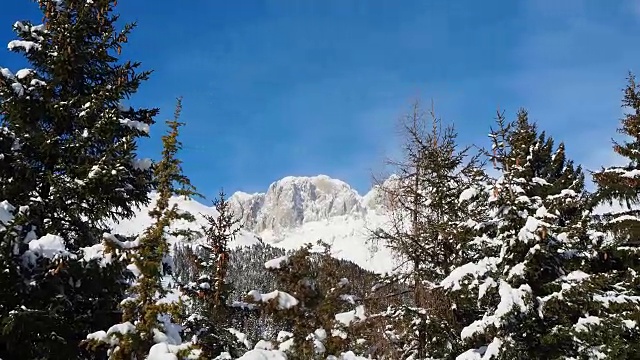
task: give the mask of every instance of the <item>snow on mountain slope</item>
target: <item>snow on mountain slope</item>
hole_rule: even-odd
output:
[[[194,200],[175,197],[171,199],[171,204],[177,204],[181,210],[190,212],[197,220],[192,223],[181,220],[176,222],[173,227],[175,229],[188,229],[200,231],[202,226],[207,223],[203,215],[217,216],[217,211],[212,207],[207,206]],[[147,206],[141,208],[133,218],[122,220],[112,225],[116,233],[124,235],[137,235],[144,231],[146,228],[152,224],[152,219],[148,214],[149,210],[153,208],[157,197],[156,193],[151,193],[151,203]],[[259,238],[251,232],[242,230],[233,243],[229,244],[231,248],[246,246],[250,246],[259,242]],[[172,245],[178,240],[171,237],[170,244]]]
[[[248,194],[239,191],[229,198],[233,210],[241,219],[244,227],[239,237],[230,246],[250,245],[260,241],[289,250],[296,249],[307,243],[322,240],[332,245],[332,250],[335,257],[352,261],[366,269],[377,272],[391,271],[394,265],[389,252],[381,246],[375,247],[368,242],[370,231],[385,225],[386,218],[380,208],[380,195],[375,187],[366,196],[361,196],[346,183],[323,175],[312,177],[287,177],[271,184],[265,193]],[[206,222],[201,214],[217,215],[215,209],[195,201],[176,198],[172,200],[182,209],[190,212],[196,216],[196,224],[183,222],[176,224],[177,229],[187,227],[198,230]],[[121,221],[113,226],[116,231],[123,234],[137,234],[152,223],[148,214],[149,206],[139,212],[133,219]]]
[[[368,241],[371,231],[384,225],[387,219],[381,209],[382,198],[377,186],[363,196],[344,182],[324,175],[311,177],[286,177],[271,184],[265,193],[250,194],[239,192],[230,197],[232,208],[241,218],[246,229],[255,232],[267,243],[287,249],[295,249],[306,243],[321,240],[330,244],[335,257],[352,261],[366,269],[378,272],[384,272],[393,270],[393,262],[389,252],[380,246],[375,247]]]
[[[336,216],[321,220],[306,222],[299,226],[284,230],[278,233],[267,230],[260,233],[261,238],[266,242],[285,249],[295,249],[308,242],[314,243],[321,240],[331,245],[332,253],[334,257],[352,261],[365,269],[380,273],[391,271],[394,266],[391,254],[385,248],[371,244],[368,240],[370,231],[383,224],[385,220],[384,216],[373,213],[357,217],[346,215]]]

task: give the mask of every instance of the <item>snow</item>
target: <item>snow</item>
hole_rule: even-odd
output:
[[[271,342],[263,340],[259,340],[256,344],[254,348],[254,349],[269,350],[273,350],[274,348],[273,344]]]
[[[45,236],[32,240],[28,243],[29,250],[25,252],[24,256],[30,263],[34,263],[38,256],[44,257],[50,259],[56,259],[60,257],[75,257],[66,248],[65,243],[63,238],[59,236],[51,234],[44,235]]]
[[[11,84],[11,86],[17,96],[23,96],[25,92],[25,89],[23,85],[17,82],[15,82]]]
[[[118,246],[123,249],[131,249],[137,247],[139,244],[139,240],[137,239],[130,241],[121,241],[114,235],[110,233],[104,233],[102,238],[106,241],[110,242],[110,243]]]
[[[104,267],[112,262],[112,253],[105,253],[105,248],[104,244],[96,244],[89,247],[82,248],[81,251],[83,255],[83,261],[88,262],[95,260],[99,260],[99,264]]]
[[[460,282],[467,276],[470,275],[477,278],[494,269],[499,261],[499,258],[490,257],[481,259],[478,263],[469,263],[455,269],[444,279],[440,282],[440,286],[453,290],[461,290]]]
[[[255,349],[249,351],[236,360],[285,360],[287,359],[283,352],[278,350],[273,350]]]
[[[353,321],[358,320],[365,320],[365,310],[364,306],[360,305],[355,309],[351,311],[335,314],[335,320],[344,325],[349,326]]]
[[[640,219],[638,219],[638,217],[631,215],[621,215],[611,220],[611,223],[626,221],[640,221]]]
[[[486,293],[488,289],[492,288],[497,286],[497,284],[493,278],[492,277],[488,277],[483,283],[479,285],[478,296],[478,300],[482,299]]]
[[[301,225],[277,232],[266,230],[255,234],[271,245],[288,250],[295,250],[307,243],[322,240],[331,245],[332,256],[342,259],[351,261],[368,270],[379,273],[384,273],[394,270],[397,264],[390,251],[382,246],[376,246],[370,242],[371,230],[384,226],[388,220],[386,216],[370,212],[364,217],[359,217],[346,215],[333,217],[323,220],[306,222]]]
[[[508,280],[515,276],[523,276],[525,273],[526,265],[524,262],[520,262],[512,267],[509,271],[507,278],[507,280]]]
[[[106,333],[107,336],[110,336],[114,334],[126,334],[131,332],[135,332],[136,330],[135,326],[130,322],[123,322],[125,323],[116,324],[110,327]]]
[[[599,317],[593,316],[586,316],[588,317],[579,318],[576,324],[574,324],[574,329],[578,332],[587,331],[589,330],[588,325],[594,324],[596,325],[601,323],[601,319]]]
[[[623,323],[627,328],[632,329],[636,327],[637,326],[637,322],[633,320],[622,320]]]
[[[625,177],[632,178],[640,176],[640,170],[636,169],[628,171],[621,175],[621,176]]]
[[[525,225],[520,231],[518,235],[518,239],[526,243],[530,240],[535,239],[535,232],[543,223],[539,220],[533,217],[529,216],[526,221]]]
[[[482,355],[486,352],[487,348],[488,347],[484,346],[477,349],[472,349],[468,350],[461,354],[456,357],[456,360],[482,360]]]
[[[619,168],[609,168],[604,170],[604,172],[611,172],[619,174],[622,177],[633,178],[639,176],[640,176],[640,170],[638,169],[626,170]]]
[[[497,337],[495,337],[491,343],[487,347],[485,352],[482,358],[483,360],[486,359],[488,360],[494,358],[498,358],[502,344],[503,343],[501,339]]]
[[[526,284],[521,285],[520,287],[516,289],[512,288],[510,284],[503,280],[500,280],[499,293],[500,297],[500,301],[494,313],[490,315],[485,315],[482,319],[474,321],[473,323],[463,329],[460,336],[464,339],[471,337],[477,333],[483,333],[486,327],[493,325],[494,326],[499,327],[503,316],[507,315],[511,310],[517,309],[522,312],[527,312],[528,308],[525,302],[525,297],[531,293],[531,288]]]
[[[387,226],[389,218],[378,209],[367,209],[361,205],[355,207],[362,209],[351,213],[348,207],[336,207],[336,204],[348,204],[352,195],[359,202],[363,199],[353,190],[346,191],[347,185],[340,185],[339,190],[333,189],[340,181],[329,181],[324,177],[319,177],[319,181],[288,179],[284,184],[307,184],[310,190],[315,185],[317,190],[323,184],[329,186],[328,194],[322,195],[321,199],[309,200],[300,206],[304,209],[308,209],[302,222],[293,219],[298,216],[298,210],[284,211],[286,207],[294,207],[295,203],[288,200],[284,193],[280,193],[282,198],[276,202],[276,192],[285,190],[273,185],[270,191],[274,192],[272,205],[268,208],[284,212],[276,217],[268,218],[276,222],[260,231],[259,227],[251,222],[261,217],[259,213],[268,210],[259,198],[265,194],[236,193],[229,198],[233,211],[238,215],[244,208],[245,213],[242,218],[245,226],[238,236],[229,244],[231,248],[253,245],[262,241],[271,245],[287,250],[295,250],[309,242],[315,243],[319,238],[332,246],[332,255],[337,258],[351,261],[368,270],[379,273],[390,272],[396,268],[397,263],[390,251],[382,246],[375,246],[370,242],[371,230]],[[179,221],[173,226],[174,229],[188,229],[200,231],[200,226],[207,224],[202,214],[217,216],[217,212],[212,207],[206,206],[194,200],[187,200],[180,198],[173,198],[170,202],[177,204],[179,208],[188,211],[196,217],[196,222],[190,223]],[[152,192],[150,205],[141,208],[133,218],[120,220],[112,224],[115,232],[125,235],[138,234],[152,223],[147,211],[155,204],[156,194]],[[182,240],[170,237],[169,242],[171,246]],[[283,228],[284,223],[291,225],[287,228]],[[286,215],[293,218],[285,220]],[[257,209],[253,213],[252,206]],[[278,225],[276,219],[282,222]],[[291,197],[295,193],[292,189]]]
[[[6,79],[12,80],[15,79],[15,76],[9,69],[5,68],[0,68],[0,75],[1,75]]]
[[[247,347],[247,349],[251,348],[251,343],[248,338],[246,334],[237,330],[233,328],[227,328],[227,331],[235,335],[236,339],[238,339],[238,342],[243,344],[243,345]]]
[[[348,351],[348,352],[341,354],[340,359],[343,360],[367,360],[368,358],[363,357],[355,355],[352,351]],[[333,357],[328,357],[327,360],[333,360],[337,358]]]
[[[271,184],[266,192],[247,197],[247,193],[241,193],[237,197],[234,193],[230,198],[235,213],[239,215],[249,230],[259,233],[269,229],[278,235],[284,230],[299,226],[307,222],[320,221],[333,217],[347,215],[355,217],[362,217],[366,211],[363,206],[363,199],[356,191],[343,181],[331,178],[325,175],[320,175],[312,177],[298,177],[288,176]]]
[[[128,119],[120,119],[120,123],[125,126],[138,130],[145,133],[149,133],[150,129],[149,125],[142,122]]]
[[[293,333],[286,331],[280,331],[277,336],[276,339],[278,342],[282,342],[293,337]]]
[[[632,296],[620,294],[607,294],[603,295],[594,295],[593,300],[603,303],[603,306],[609,307],[611,303],[618,303],[618,304],[630,302],[640,303],[640,296]]]
[[[11,205],[7,200],[0,202],[0,220],[1,228],[3,231],[5,227],[5,226],[12,222],[14,218],[13,212],[15,211],[15,207]]]
[[[253,298],[254,302],[270,303],[272,300],[277,299],[277,310],[284,310],[292,308],[298,304],[298,300],[291,295],[285,292],[277,290],[269,293],[263,294],[256,290],[251,290],[247,295]]]
[[[538,218],[554,218],[558,216],[552,214],[548,212],[545,206],[541,206],[536,210],[535,217]]]
[[[181,197],[173,197],[170,201],[171,206],[176,205],[180,210],[189,212],[196,218],[195,222],[190,222],[182,220],[175,221],[170,228],[172,230],[183,230],[202,231],[201,226],[208,224],[204,215],[218,217],[217,211],[212,207],[204,205],[194,200]],[[127,236],[138,235],[151,225],[153,222],[148,213],[150,209],[154,207],[157,200],[157,193],[154,192],[150,194],[151,201],[149,205],[142,207],[131,219],[123,219],[110,224],[114,228],[113,232]],[[229,243],[229,247],[232,249],[244,246],[251,246],[260,242],[260,240],[255,234],[242,230],[234,240]],[[172,236],[168,236],[168,241],[171,249],[174,244],[185,240]],[[204,241],[204,237],[196,240],[191,244],[195,246]]]
[[[546,180],[538,177],[534,177],[533,179],[532,177],[532,182],[541,185],[550,185]]]
[[[285,255],[268,261],[264,265],[266,269],[280,269],[282,265],[288,262],[289,260],[289,256]]]
[[[17,72],[16,73],[15,75],[17,79],[23,79],[29,76],[35,72],[31,69],[22,69]]]
[[[463,190],[459,198],[459,202],[462,202],[467,201],[473,198],[477,194],[477,190],[474,188],[470,188]]]
[[[39,40],[45,40],[37,33],[42,33],[46,32],[46,29],[44,24],[34,25],[28,26],[24,24],[24,23],[20,21],[16,21],[13,25],[13,28],[24,33],[30,33],[30,35]]]
[[[36,87],[39,86],[45,86],[46,84],[47,83],[43,81],[38,79],[32,79],[30,82],[30,86]]]
[[[13,40],[9,42],[7,47],[9,50],[22,49],[27,52],[30,52],[35,49],[35,50],[39,50],[41,49],[41,45],[36,43],[32,41],[17,40]]]
[[[153,345],[150,349],[146,360],[178,360],[182,359],[176,355],[181,351],[187,350],[190,348],[190,344],[179,344],[181,345],[170,344],[166,342],[160,342]],[[194,353],[194,351],[191,352]]]
[[[564,189],[558,194],[548,196],[549,199],[553,199],[565,197],[577,197],[578,195],[574,190],[570,189]]]
[[[567,274],[565,278],[568,280],[575,281],[580,281],[586,279],[590,277],[590,275],[582,271],[578,270],[574,271],[570,272],[572,273]]]

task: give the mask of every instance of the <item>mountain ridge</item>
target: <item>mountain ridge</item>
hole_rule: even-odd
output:
[[[270,184],[266,192],[250,194],[242,192],[236,192],[229,199],[235,213],[239,215],[247,229],[258,232],[269,230],[276,232],[298,226],[306,222],[317,221],[343,215],[364,216],[369,209],[374,209],[376,204],[368,200],[375,197],[370,194],[375,191],[375,187],[363,196],[345,182],[325,175],[315,176],[287,176]]]
[[[381,199],[379,188],[375,185],[367,194],[361,195],[345,182],[325,175],[315,176],[288,176],[272,183],[264,193],[249,194],[239,191],[229,196],[232,211],[240,218],[243,228],[239,235],[230,245],[234,247],[249,246],[258,242],[262,242],[288,250],[296,249],[305,244],[321,240],[332,245],[332,252],[335,257],[351,261],[368,270],[380,273],[391,271],[394,266],[391,254],[384,248],[371,243],[370,238],[371,231],[384,226],[388,219],[381,207]],[[176,203],[180,209],[191,212],[197,218],[195,223],[179,222],[174,225],[175,228],[189,228],[198,231],[206,222],[203,215],[217,216],[217,210],[192,199],[173,198],[171,203]],[[113,224],[114,230],[125,235],[138,234],[151,224],[151,220],[147,213],[155,202],[156,194],[151,194],[151,202],[148,206],[141,208],[133,218],[122,220]],[[169,239],[173,243],[184,241],[179,239]]]

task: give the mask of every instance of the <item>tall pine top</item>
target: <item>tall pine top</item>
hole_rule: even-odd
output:
[[[51,1],[40,0],[39,4],[44,14],[44,25],[33,25],[30,21],[16,22],[14,28],[18,38],[8,44],[8,48],[25,56],[31,68],[15,71],[2,68],[0,74],[0,111],[3,130],[0,136],[0,177],[21,179],[4,183],[0,187],[0,198],[13,200],[17,205],[29,205],[35,222],[40,217],[47,217],[50,221],[34,224],[44,232],[65,234],[70,246],[89,245],[85,239],[96,237],[88,229],[102,225],[106,219],[132,216],[134,206],[148,202],[148,193],[151,189],[151,173],[148,162],[135,159],[136,139],[147,136],[157,109],[134,109],[122,105],[150,75],[149,71],[138,71],[139,63],[119,60],[122,47],[134,25],[126,24],[121,31],[116,28],[118,17],[111,14],[116,1],[108,0],[81,1],[77,0]]]

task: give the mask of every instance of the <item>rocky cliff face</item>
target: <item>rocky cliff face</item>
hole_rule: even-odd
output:
[[[235,193],[230,199],[234,212],[242,218],[245,228],[259,233],[268,230],[278,233],[284,230],[294,228],[308,222],[324,220],[340,216],[351,216],[357,218],[365,216],[368,211],[376,208],[378,201],[376,194],[371,193],[364,196],[361,196],[345,182],[322,175],[311,177],[287,177],[271,184],[265,193],[250,194],[239,192]]]

